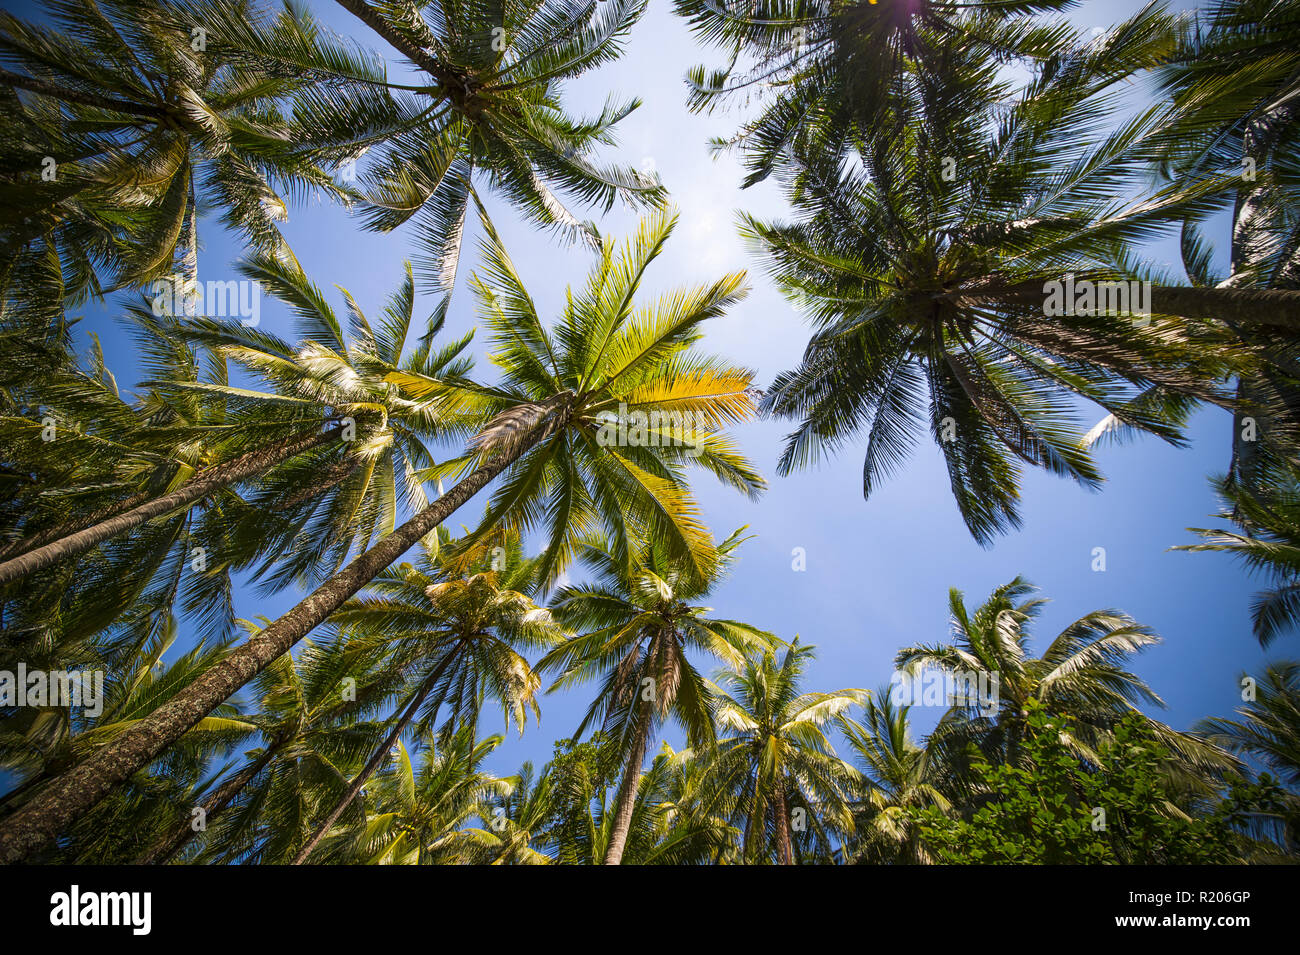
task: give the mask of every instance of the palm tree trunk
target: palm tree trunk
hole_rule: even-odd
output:
[[[758,799],[758,788],[756,784],[752,808],[747,817],[741,849],[742,864],[750,864],[753,835],[756,828],[760,810]]]
[[[779,782],[775,809],[777,813],[776,825],[777,835],[778,863],[782,865],[790,865],[794,864],[791,836],[788,802],[783,780]]]
[[[254,762],[227,781],[205,799],[200,805],[204,812],[205,822],[210,821],[221,813],[246,785],[253,780],[274,757],[279,749],[279,745],[272,745]],[[138,865],[165,864],[185,847],[198,833],[189,821],[184,821],[170,835],[160,840],[132,863]]]
[[[452,78],[444,65],[431,52],[413,41],[396,29],[380,11],[364,0],[336,0],[339,4],[367,25],[378,35],[440,83],[445,84]]]
[[[632,748],[627,760],[617,796],[614,819],[603,865],[619,865],[626,846],[640,782],[642,766],[648,745],[651,723],[647,704],[642,704],[639,709]]]
[[[302,865],[314,849],[351,803],[366,783],[382,764],[392,748],[410,723],[444,671],[451,658],[449,654],[435,671],[425,680],[417,691],[414,698],[363,769],[353,780],[327,817],[319,824],[310,838],[291,860],[292,865]]]
[[[150,116],[158,120],[167,117],[167,109],[153,105],[136,103],[123,99],[87,93],[34,77],[25,76],[0,68],[0,81],[16,88],[27,90],[64,101],[132,115]]]
[[[1300,331],[1300,291],[1290,290],[1179,286],[1158,286],[1151,289],[1150,311],[1155,314],[1215,320],[1234,326],[1269,326]],[[940,298],[970,302],[999,302],[1018,305],[1042,305],[1047,297],[1042,283],[1017,283],[1009,285],[963,290],[940,294]]]
[[[146,765],[230,696],[278,658],[399,557],[450,516],[534,444],[568,424],[565,412],[535,426],[530,436],[488,460],[449,491],[331,577],[297,605],[253,637],[168,702],[46,787],[39,795],[0,824],[0,864],[17,863],[46,844],[73,821],[97,805],[114,788]]]
[[[18,579],[84,552],[105,541],[135,528],[150,520],[200,500],[228,485],[260,473],[307,450],[337,438],[342,427],[336,426],[325,431],[285,440],[199,472],[192,480],[171,492],[128,507],[138,496],[109,508],[111,516],[96,520],[98,513],[89,519],[94,522],[87,526],[85,519],[61,525],[33,538],[32,542],[53,538],[49,542],[0,563],[0,585]]]
[[[1233,326],[1265,325],[1292,330],[1300,330],[1300,291],[1264,289],[1249,289],[1206,287],[1154,287],[1152,291],[1152,311],[1156,313],[1217,320]]]

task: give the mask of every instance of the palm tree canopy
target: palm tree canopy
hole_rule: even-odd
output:
[[[715,737],[715,724],[707,682],[687,657],[688,650],[704,653],[734,665],[741,665],[746,651],[769,644],[774,636],[749,624],[710,616],[708,607],[699,605],[722,580],[741,542],[744,527],[716,546],[717,561],[707,581],[671,558],[665,548],[652,541],[644,545],[629,568],[606,540],[596,538],[580,544],[579,562],[592,578],[591,583],[568,585],[557,590],[551,602],[552,613],[575,634],[543,656],[538,669],[560,671],[551,691],[600,679],[602,686],[576,732],[580,734],[590,727],[600,727],[626,747],[636,728],[640,703],[649,700],[653,723],[674,715],[686,729],[693,745],[708,745]]]
[[[753,498],[766,484],[723,430],[754,415],[753,372],[697,350],[705,322],[722,314],[745,295],[744,273],[731,273],[713,283],[674,291],[638,308],[635,301],[648,265],[660,254],[676,223],[676,216],[660,212],[644,218],[637,233],[619,248],[606,238],[585,287],[570,291],[560,318],[548,328],[489,220],[484,216],[483,267],[472,279],[482,322],[492,332],[493,360],[502,373],[499,384],[481,389],[477,403],[483,427],[475,442],[479,462],[515,449],[517,443],[541,435],[505,472],[482,527],[498,524],[526,533],[540,529],[545,541],[539,572],[550,583],[573,557],[578,540],[599,529],[616,559],[629,564],[636,539],[652,537],[663,551],[703,577],[716,557],[686,480],[687,467],[699,467]],[[414,400],[443,393],[446,386],[415,370],[401,370],[387,376]],[[638,419],[625,438],[617,424]]]
[[[910,69],[938,73],[950,67],[945,54],[954,47],[968,48],[983,58],[1045,58],[1072,35],[1067,24],[1039,22],[1029,15],[1064,9],[1072,0],[1029,0],[1012,4],[981,0],[886,0],[839,2],[835,0],[760,0],[742,5],[712,0],[675,0],[676,9],[702,41],[722,48],[732,56],[728,68],[712,71],[697,66],[688,75],[691,108],[708,109],[756,89],[773,90],[758,117],[745,125],[731,140],[715,140],[715,147],[743,146],[746,154],[747,186],[764,179],[783,163],[790,149],[816,139],[838,157],[857,137],[876,137],[890,127],[880,106]]]
[[[382,65],[357,75],[355,82],[316,85],[296,102],[295,116],[320,155],[342,165],[368,154],[357,184],[365,226],[387,232],[415,219],[422,251],[416,265],[431,288],[449,291],[455,280],[464,225],[477,171],[535,224],[598,246],[595,226],[572,213],[557,192],[589,205],[608,207],[617,199],[641,206],[661,204],[665,192],[657,179],[627,168],[602,164],[594,153],[597,147],[611,143],[613,127],[640,104],[611,97],[597,117],[575,118],[564,108],[562,84],[617,57],[628,32],[645,11],[645,0],[614,0],[601,4],[538,0],[508,4],[490,2],[372,5],[362,0],[338,1],[382,38],[416,74],[411,84],[391,84]],[[329,59],[307,52],[311,65],[329,65]]]
[[[35,180],[5,185],[6,205],[14,208],[0,233],[8,289],[10,269],[41,269],[47,250],[62,260],[62,286],[73,297],[171,277],[183,260],[185,277],[193,279],[197,269],[196,219],[199,202],[218,208],[225,223],[243,232],[256,247],[271,250],[283,244],[277,223],[287,217],[287,199],[315,194],[347,197],[324,168],[303,152],[285,104],[313,78],[283,70],[273,58],[257,56],[256,50],[310,45],[346,61],[348,50],[326,37],[304,9],[291,5],[278,12],[248,0],[57,0],[47,5],[52,21],[48,27],[0,13],[1,110],[6,118],[0,148],[15,168],[32,168]],[[55,165],[51,176],[39,175],[46,155]]]
[[[1053,316],[1047,308],[1050,287],[1070,281],[1131,290],[1129,280],[1156,278],[1136,262],[1128,245],[1155,236],[1171,219],[1208,203],[1209,184],[1193,190],[1173,187],[1140,202],[1131,199],[1146,168],[1141,160],[1161,142],[1160,106],[1147,109],[1117,130],[1103,131],[1120,81],[1149,63],[1173,41],[1162,18],[1148,8],[1111,33],[1051,55],[1025,90],[1013,96],[995,69],[972,48],[946,50],[947,70],[890,92],[890,136],[863,143],[855,158],[845,161],[814,144],[790,157],[785,179],[800,220],[773,224],[743,217],[742,232],[765,259],[776,284],[813,321],[814,334],[798,367],[777,377],[763,401],[764,411],[799,421],[782,454],[778,472],[789,474],[865,433],[864,496],[900,467],[926,430],[942,450],[959,511],[974,537],[983,544],[1020,523],[1018,481],[1022,466],[1038,467],[1096,489],[1103,479],[1089,446],[1136,430],[1180,444],[1182,423],[1196,400],[1230,401],[1220,380],[1235,367],[1220,328],[1179,318],[1139,318],[1132,305]],[[1107,411],[1106,423],[1089,432],[1077,420],[1080,398]]]

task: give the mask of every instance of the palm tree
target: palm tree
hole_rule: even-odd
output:
[[[1205,538],[1203,543],[1175,546],[1174,550],[1227,552],[1239,557],[1251,570],[1271,575],[1274,586],[1257,594],[1252,603],[1253,630],[1261,645],[1266,646],[1278,636],[1300,625],[1300,470],[1293,463],[1284,470],[1283,482],[1262,495],[1228,477],[1217,478],[1213,483],[1227,508],[1219,516],[1237,523],[1238,531],[1219,528],[1187,528]]]
[[[0,813],[13,811],[35,796],[65,768],[86,757],[131,726],[143,714],[165,703],[221,661],[228,651],[224,643],[210,644],[202,640],[175,660],[165,664],[162,658],[175,642],[176,628],[167,628],[133,651],[111,657],[111,667],[83,644],[80,659],[70,659],[54,647],[55,656],[29,652],[34,648],[6,647],[4,666],[9,674],[16,671],[14,656],[34,671],[82,673],[84,695],[93,691],[92,673],[107,670],[97,708],[87,698],[80,710],[50,701],[48,706],[9,707],[0,723],[0,763],[19,777],[20,783],[0,800]],[[184,796],[185,790],[201,773],[206,761],[213,755],[230,749],[256,731],[256,724],[235,704],[227,704],[200,722],[118,794],[70,827],[52,858],[73,862],[127,862]]]
[[[240,269],[295,309],[304,339],[298,348],[270,333],[215,319],[158,319],[137,306],[128,317],[146,333],[157,378],[150,382],[170,411],[186,407],[195,419],[210,405],[223,410],[221,418],[184,431],[170,420],[164,436],[180,446],[179,458],[222,458],[253,443],[253,449],[197,471],[183,467],[170,483],[189,473],[190,479],[163,494],[141,492],[73,522],[65,521],[14,543],[19,554],[0,564],[0,583],[19,579],[241,482],[255,480],[261,485],[247,509],[228,501],[225,518],[229,525],[225,550],[272,554],[279,565],[273,583],[301,579],[315,582],[337,570],[349,552],[395,527],[400,503],[419,508],[428,504],[421,480],[437,470],[425,441],[465,432],[466,423],[433,399],[415,402],[403,398],[383,377],[400,367],[445,384],[439,398],[471,370],[463,355],[470,335],[438,348],[432,346],[445,318],[443,308],[433,314],[416,350],[403,357],[413,320],[414,284],[409,264],[376,329],[344,289],[353,335],[345,335],[337,315],[288,250],[275,256],[253,255]],[[261,392],[229,384],[228,361],[270,381],[275,391]],[[219,374],[206,380],[197,373],[198,356],[186,342],[196,341]],[[34,428],[28,444],[38,452],[47,445]],[[126,472],[140,467],[129,458],[116,466]],[[145,461],[157,468],[156,449]],[[268,528],[266,508],[277,515]]]
[[[226,858],[278,859],[285,851],[281,841],[297,837],[300,826],[284,825],[286,806],[293,805],[296,815],[306,815],[301,806],[307,801],[301,787],[308,784],[330,794],[343,790],[347,779],[340,768],[360,762],[386,727],[384,723],[364,720],[393,695],[395,677],[375,649],[339,637],[320,643],[308,642],[297,655],[283,655],[253,681],[258,708],[243,718],[256,728],[264,744],[246,752],[242,767],[226,767],[209,781],[201,800],[192,797],[177,804],[184,809],[172,827],[134,860],[136,864],[164,864],[178,856],[196,839],[205,842],[204,854],[219,852]],[[233,808],[236,822],[212,829]],[[195,809],[200,810],[204,826],[195,828]]]
[[[778,864],[789,865],[796,863],[795,842],[804,843],[820,858],[830,858],[834,834],[850,834],[853,825],[847,798],[854,780],[852,770],[836,756],[823,728],[866,697],[863,690],[800,693],[800,682],[815,653],[811,646],[800,646],[797,637],[780,659],[774,649],[750,655],[737,667],[716,677],[716,722],[720,730],[732,734],[717,743],[717,752],[707,760],[713,784],[739,793],[735,814],[745,834],[741,857],[750,864],[767,859],[772,845]],[[807,836],[792,836],[796,813],[803,818],[796,829]]]
[[[228,566],[194,559],[206,551],[225,552],[216,504],[202,509],[161,509],[153,521],[132,517],[135,533],[76,560],[50,560],[49,551],[72,557],[90,550],[64,539],[110,514],[128,512],[133,504],[173,498],[171,490],[219,453],[238,458],[247,441],[295,444],[309,431],[320,432],[319,420],[306,422],[289,414],[276,420],[201,398],[185,385],[224,376],[224,365],[209,363],[178,339],[168,323],[132,311],[130,323],[150,378],[142,395],[131,400],[120,392],[97,343],[90,364],[48,369],[44,385],[10,392],[13,402],[0,424],[10,462],[31,480],[16,483],[5,503],[5,537],[12,538],[0,554],[22,554],[16,564],[49,565],[36,586],[11,584],[2,589],[8,622],[44,629],[59,620],[89,636],[119,620],[130,630],[125,618],[160,623],[182,597],[187,610],[197,613],[205,635],[220,639],[234,632]],[[58,431],[42,435],[42,421]]]
[[[197,280],[197,218],[200,201],[223,209],[224,222],[241,230],[256,246],[271,250],[282,243],[276,222],[288,216],[281,193],[348,195],[303,150],[280,104],[315,77],[281,70],[274,59],[260,58],[230,42],[237,36],[271,49],[309,44],[345,64],[358,58],[344,46],[322,37],[309,15],[294,6],[277,13],[246,0],[62,0],[51,7],[52,27],[26,22],[7,12],[0,16],[0,61],[5,94],[0,100],[8,134],[0,147],[11,161],[7,168],[31,170],[29,175],[4,185],[16,208],[0,234],[7,269],[47,268],[50,253],[60,258],[71,296],[102,293],[99,272],[107,268],[114,288],[170,279],[178,261],[186,285]]]
[[[957,753],[969,742],[977,743],[988,760],[1015,764],[1031,699],[1041,703],[1050,714],[1068,715],[1076,726],[1069,745],[1083,759],[1096,763],[1096,751],[1118,721],[1144,703],[1164,706],[1163,701],[1143,680],[1126,667],[1130,658],[1161,641],[1151,629],[1116,610],[1093,610],[1064,628],[1037,658],[1029,656],[1030,625],[1046,603],[1029,583],[1018,577],[996,589],[973,613],[967,610],[962,593],[954,588],[949,591],[952,643],[916,645],[899,650],[895,662],[900,671],[916,679],[931,669],[963,680],[930,742]],[[1148,718],[1147,725],[1176,758],[1169,771],[1183,775],[1214,774],[1235,767],[1235,762],[1216,747]]]
[[[1103,479],[1088,447],[1137,429],[1181,444],[1181,424],[1197,400],[1231,406],[1224,377],[1252,362],[1233,347],[1228,323],[1280,327],[1300,318],[1300,292],[1171,286],[1137,262],[1127,246],[1207,202],[1216,181],[1132,200],[1165,133],[1156,107],[1101,139],[1099,123],[1114,105],[1115,84],[1150,61],[1164,27],[1141,15],[1109,34],[1050,59],[1036,79],[1008,104],[1005,88],[972,50],[950,49],[951,70],[898,91],[888,136],[863,147],[858,163],[842,163],[812,147],[792,158],[789,184],[802,220],[787,225],[745,220],[744,233],[766,254],[775,281],[812,316],[816,329],[798,368],[779,376],[764,398],[764,410],[799,421],[780,458],[781,473],[802,467],[865,431],[864,495],[899,467],[926,428],[944,453],[952,490],[967,526],[982,544],[1019,523],[1018,478],[1025,463],[1097,488]],[[1150,321],[1130,302],[1087,303],[1087,288],[1128,289],[1137,280],[1148,282]],[[1085,434],[1075,415],[1079,397],[1107,411],[1103,424]]]
[[[604,864],[619,864],[626,846],[646,754],[657,727],[672,716],[684,727],[692,748],[710,747],[715,739],[713,709],[706,682],[687,657],[687,650],[701,651],[738,666],[746,650],[767,644],[774,637],[748,624],[706,616],[709,609],[697,604],[716,589],[742,541],[743,527],[717,546],[715,565],[706,577],[681,562],[655,537],[642,546],[630,566],[610,540],[598,536],[583,544],[578,558],[594,578],[593,583],[561,587],[550,605],[559,622],[577,632],[541,659],[538,670],[560,670],[550,692],[599,678],[602,685],[574,736],[596,726],[609,735],[623,764]]]
[[[732,860],[738,833],[718,810],[727,795],[710,791],[708,766],[690,749],[675,751],[665,742],[639,781],[620,865],[690,865]],[[619,817],[610,807],[610,777],[617,777],[622,755],[615,740],[598,731],[588,742],[561,741],[546,772],[552,780],[552,812],[544,835],[546,845],[558,864],[603,864]]]
[[[688,465],[703,467],[733,486],[755,495],[765,486],[761,477],[721,432],[728,425],[753,414],[752,373],[694,351],[703,322],[719,315],[743,293],[743,275],[732,274],[709,286],[680,291],[637,313],[632,304],[646,268],[669,238],[675,218],[660,213],[644,221],[636,238],[618,255],[607,241],[586,289],[569,297],[557,331],[545,328],[497,236],[485,219],[486,278],[475,284],[506,375],[496,388],[453,390],[455,401],[475,399],[485,425],[475,446],[471,471],[451,489],[359,556],[240,648],[192,688],[71,771],[0,828],[0,858],[20,858],[50,838],[71,819],[97,801],[293,645],[501,473],[506,475],[489,509],[489,521],[526,531],[546,516],[548,545],[538,571],[549,581],[569,558],[575,538],[603,524],[615,554],[627,554],[629,537],[653,532],[663,553],[680,560],[697,576],[715,560],[713,544],[697,519],[684,472]],[[692,416],[691,434],[626,447],[606,441],[610,418],[622,409]],[[394,371],[386,377],[412,399],[449,401],[447,383],[410,371]]]
[[[265,476],[242,512],[230,514],[231,534],[267,557],[256,575],[270,574],[271,587],[293,581],[316,584],[338,570],[349,554],[394,531],[401,513],[421,510],[430,504],[424,485],[464,462],[436,462],[433,443],[472,435],[473,418],[458,406],[457,391],[465,386],[473,361],[466,353],[473,332],[443,344],[438,340],[446,320],[446,303],[441,301],[423,324],[424,332],[412,343],[416,288],[410,263],[380,316],[371,322],[346,289],[341,289],[347,311],[346,324],[293,256],[287,252],[277,256],[253,256],[239,270],[292,307],[298,320],[298,344],[236,324],[199,319],[186,323],[186,333],[216,355],[266,382],[267,391],[213,384],[200,385],[203,394],[275,409],[291,409],[342,424],[344,443],[295,457],[291,464]],[[434,386],[422,400],[411,400],[385,378],[398,369],[419,374]]]
[[[489,220],[484,216],[483,269],[472,277],[482,321],[493,332],[494,362],[503,372],[501,383],[481,393],[483,411],[495,415],[476,440],[478,446],[518,455],[524,442],[536,442],[510,469],[491,502],[480,528],[502,526],[526,533],[543,526],[547,534],[538,573],[549,584],[571,558],[577,539],[600,526],[623,559],[642,530],[657,537],[669,553],[702,570],[712,558],[712,546],[689,495],[684,468],[699,467],[753,498],[766,486],[764,480],[720,430],[749,418],[755,409],[752,372],[695,351],[705,321],[718,316],[747,293],[743,273],[730,273],[714,283],[669,293],[649,308],[634,309],[634,300],[649,265],[660,253],[678,221],[676,215],[659,212],[643,220],[637,233],[618,250],[606,239],[582,293],[570,296],[553,331],[542,325],[532,299]],[[418,374],[398,372],[388,377],[413,397],[437,396],[439,385]]]
[[[1300,131],[1300,114],[1293,101],[1300,89],[1300,52],[1294,45],[1295,30],[1300,26],[1300,5],[1293,0],[1212,0],[1187,25],[1178,46],[1158,72],[1162,91],[1172,95],[1179,108],[1177,119],[1179,138],[1170,142],[1168,155],[1181,175],[1196,174],[1221,167],[1241,170],[1243,156],[1255,156],[1257,169],[1279,160]],[[1244,179],[1237,186],[1245,192],[1253,192],[1259,179]],[[1286,176],[1275,184],[1292,190],[1296,186]],[[1286,268],[1285,260],[1274,264]]]
[[[337,0],[416,70],[415,80],[401,89],[376,83],[382,76],[367,77],[362,83],[315,88],[295,112],[306,140],[322,150],[353,149],[359,140],[371,150],[369,167],[361,175],[362,215],[368,228],[389,232],[416,217],[423,254],[418,262],[432,287],[451,292],[475,173],[481,173],[534,223],[600,246],[594,227],[581,221],[552,190],[557,188],[582,201],[610,207],[616,197],[642,206],[662,203],[663,189],[656,179],[628,169],[600,165],[593,147],[611,141],[613,127],[640,103],[608,100],[598,118],[574,118],[565,111],[561,84],[619,56],[623,38],[644,12],[646,0],[616,0],[600,4],[575,4],[553,0],[527,0],[519,4],[433,2],[425,4],[374,5],[364,0]]]
[[[330,619],[359,638],[391,648],[389,664],[405,675],[410,690],[400,695],[399,714],[372,757],[296,855],[293,864],[302,863],[340,817],[412,723],[422,730],[446,706],[445,725],[477,722],[484,691],[501,703],[508,725],[512,717],[522,735],[529,708],[541,720],[535,696],[541,682],[518,650],[553,647],[564,635],[546,610],[536,606],[528,595],[534,580],[534,561],[523,559],[518,535],[505,535],[491,551],[482,546],[441,564],[427,549],[417,565],[403,563],[379,575],[367,588],[369,594],[347,602]]]
[[[1261,678],[1254,682],[1255,695],[1236,710],[1240,719],[1210,718],[1199,721],[1194,730],[1227,750],[1257,759],[1291,786],[1300,785],[1300,663],[1293,661],[1277,661],[1267,665]]]
[[[1300,198],[1292,168],[1294,151],[1300,143],[1300,111],[1294,103],[1300,88],[1300,53],[1294,41],[1300,26],[1300,4],[1292,0],[1217,0],[1207,4],[1158,75],[1161,88],[1175,106],[1162,163],[1177,182],[1189,184],[1214,173],[1224,175],[1228,187],[1214,205],[1182,221],[1181,248],[1184,267],[1193,285],[1242,289],[1300,289],[1296,250],[1300,235]],[[1237,325],[1242,347],[1260,356],[1260,368],[1240,379],[1229,477],[1257,490],[1267,488],[1275,472],[1296,456],[1300,437],[1300,369],[1296,364],[1292,333]],[[1227,275],[1215,269],[1215,255],[1205,233],[1207,218],[1227,212],[1231,225]]]
[[[268,428],[283,432],[285,424],[296,425],[296,433],[195,473],[183,463],[177,470],[180,474],[191,473],[193,478],[174,490],[159,494],[144,491],[92,511],[84,517],[45,528],[28,537],[20,538],[10,546],[11,556],[0,564],[0,585],[15,582],[83,553],[109,540],[132,531],[153,520],[179,512],[187,514],[191,506],[234,484],[265,475],[269,470],[304,453],[339,441],[346,427],[340,421],[326,421],[323,430],[319,421],[296,418],[278,420]],[[227,421],[226,428],[231,432],[241,425]],[[155,453],[152,463],[159,464]]]
[[[628,827],[629,833],[619,864],[628,865],[698,865],[734,859],[739,833],[707,798],[708,764],[692,749],[675,751],[666,741],[641,778]],[[606,858],[619,821],[617,812],[602,812],[590,862],[597,865]]]
[[[486,811],[492,800],[509,790],[509,783],[482,770],[482,763],[503,740],[499,734],[477,740],[472,723],[457,727],[450,724],[437,734],[426,733],[418,772],[414,769],[407,748],[399,742],[392,751],[391,767],[378,778],[364,829],[359,835],[339,834],[329,848],[348,859],[367,864],[448,864],[472,860],[475,840],[465,823]]]
[[[748,172],[745,187],[765,178],[782,163],[785,152],[795,143],[813,136],[822,139],[838,154],[857,138],[882,134],[881,105],[904,72],[911,68],[924,75],[947,68],[943,53],[954,45],[968,48],[984,59],[1043,58],[1071,36],[1066,24],[1036,23],[1029,15],[1064,9],[1070,0],[1037,0],[1009,5],[991,0],[877,0],[838,3],[833,0],[763,0],[741,4],[710,0],[674,0],[676,10],[704,42],[723,48],[731,56],[729,67],[711,72],[699,65],[688,76],[692,109],[710,109],[738,95],[766,95],[770,102],[730,140],[714,142],[717,147],[744,145]],[[737,64],[744,62],[747,70],[737,75]]]
[[[536,776],[531,762],[525,762],[518,774],[505,780],[509,790],[485,804],[484,827],[471,830],[471,836],[477,844],[472,852],[474,860],[493,865],[534,865],[549,864],[552,860],[544,852],[547,822],[554,812],[552,780],[547,771]]]
[[[946,766],[928,746],[919,745],[911,738],[908,715],[911,706],[894,704],[892,688],[886,684],[864,703],[863,723],[844,717],[841,723],[849,748],[862,775],[857,794],[861,801],[855,805],[856,822],[852,840],[847,843],[845,855],[858,863],[927,864],[933,860],[909,821],[909,810],[933,806],[947,813],[953,806],[945,792]]]

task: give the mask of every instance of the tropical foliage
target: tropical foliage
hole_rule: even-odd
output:
[[[765,388],[752,370],[705,348],[707,329],[742,308],[749,281],[739,270],[650,298],[644,289],[679,220],[658,177],[606,159],[617,127],[639,104],[612,94],[591,118],[572,112],[569,85],[618,58],[646,10],[645,0],[334,0],[327,9],[357,29],[340,35],[304,3],[245,0],[51,0],[41,18],[0,14],[0,762],[0,862],[188,864],[671,864],[1200,863],[1294,861],[1300,829],[1300,667],[1282,660],[1245,679],[1240,710],[1181,732],[1152,716],[1163,701],[1133,667],[1162,638],[1121,610],[1088,610],[1045,642],[1033,633],[1045,601],[1019,576],[973,607],[951,589],[949,634],[915,632],[879,690],[819,688],[813,646],[708,605],[733,600],[746,528],[715,538],[692,482],[703,474],[756,503],[768,485],[735,433],[760,414],[795,422],[776,469],[787,476],[861,439],[868,498],[927,434],[937,443],[960,516],[981,545],[1019,526],[1025,467],[1101,488],[1096,447],[1147,433],[1179,447],[1198,409],[1233,416],[1219,521],[1183,550],[1230,552],[1266,578],[1250,620],[1261,645],[1292,636],[1300,619],[1300,1],[1214,0],[1190,18],[1151,3],[1097,36],[1069,25],[1066,0],[675,0],[683,22],[730,61],[688,76],[687,105],[713,114],[748,96],[748,119],[715,147],[740,151],[746,187],[769,179],[788,205],[788,217],[740,216],[740,231],[776,287],[812,325],[806,348]],[[290,247],[283,224],[298,207],[323,200],[356,217],[363,232],[407,231],[417,250],[379,312],[322,290]],[[294,317],[279,335],[200,296],[200,226],[232,232],[245,252],[234,267]],[[502,213],[570,245],[590,263],[584,282],[541,290],[507,251]],[[556,693],[581,700],[584,714],[547,760],[501,765],[508,734],[534,741]],[[129,332],[140,375],[120,384],[99,337],[77,327],[83,306],[111,312]],[[621,243],[587,217],[619,201],[642,216]],[[474,364],[475,328],[453,336],[455,301],[486,334],[487,373]],[[1152,240],[1176,232],[1182,275],[1152,261]],[[239,617],[246,596],[278,600],[276,612]],[[1134,109],[1135,87],[1160,94]]]

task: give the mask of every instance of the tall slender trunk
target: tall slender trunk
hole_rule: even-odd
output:
[[[782,865],[794,865],[791,835],[788,800],[784,785],[784,780],[779,779],[775,809],[777,814],[776,827],[778,858],[778,863]]]
[[[753,843],[753,834],[756,829],[762,828],[762,820],[763,808],[759,802],[758,788],[755,784],[753,804],[747,818],[741,849],[741,856],[742,864],[752,864],[751,852]]]
[[[67,522],[39,532],[31,537],[19,539],[0,548],[0,560],[15,554],[22,554],[96,524],[106,519],[129,511],[152,500],[153,494],[141,493],[99,508],[87,514],[81,515],[75,522]],[[183,260],[183,265],[187,291],[198,287],[197,234],[197,204],[194,183],[191,175],[189,186],[188,239],[188,251]]]
[[[1151,289],[1150,310],[1156,314],[1216,320],[1232,325],[1253,326],[1269,326],[1300,331],[1300,291],[1290,290],[1179,286],[1156,286]],[[1042,305],[1047,298],[1041,282],[1023,282],[1008,285],[955,291],[939,296],[946,299],[968,302],[999,302],[1022,305]]]
[[[648,746],[651,722],[648,704],[641,703],[632,748],[627,760],[617,796],[614,820],[603,864],[608,865],[620,865],[625,849],[640,783],[642,766]]]
[[[445,494],[328,579],[301,602],[249,640],[179,694],[59,778],[0,825],[0,864],[18,862],[45,845],[70,823],[92,809],[117,786],[143,767],[334,612],[337,608],[447,518],[534,444],[567,424],[567,412],[533,428],[531,435],[482,465]]]
[[[182,269],[188,293],[197,293],[199,279],[198,260],[197,209],[196,191],[192,174],[189,178],[188,194],[189,202],[186,252],[182,259]]]
[[[445,84],[454,80],[445,66],[432,53],[395,28],[383,14],[365,0],[336,0],[339,4],[363,22],[382,38],[440,83]]]
[[[291,861],[292,866],[304,863],[318,844],[341,816],[367,782],[382,764],[392,748],[410,723],[444,671],[449,660],[449,655],[420,686],[411,702],[362,770],[353,780],[327,817],[319,824],[309,839]]]
[[[228,485],[260,473],[307,450],[337,438],[342,428],[335,426],[328,430],[285,440],[268,447],[249,452],[232,460],[198,472],[194,478],[172,492],[149,499],[126,510],[86,526],[84,520],[50,529],[38,538],[59,534],[56,539],[0,563],[0,585],[16,580],[88,550],[105,541],[141,525],[150,520],[200,500]],[[117,506],[127,507],[133,498]]]
[[[75,103],[132,115],[149,116],[159,120],[167,116],[168,112],[165,108],[154,105],[137,103],[119,98],[88,93],[45,80],[17,74],[5,69],[0,69],[0,81],[15,87],[55,98],[66,102]]]
[[[199,805],[203,809],[205,824],[219,815],[249,782],[253,780],[274,757],[281,747],[277,744],[268,747],[258,759],[221,785]],[[133,862],[137,865],[164,864],[181,851],[198,833],[187,819],[167,836],[159,840]]]
[[[49,543],[60,539],[101,521],[130,510],[153,499],[154,495],[142,492],[82,514],[74,521],[68,521],[9,542],[0,547],[0,561],[18,554],[25,553]]]

